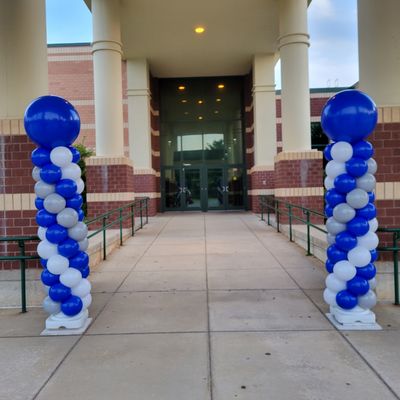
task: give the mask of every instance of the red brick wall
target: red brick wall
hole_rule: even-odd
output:
[[[134,190],[133,168],[129,165],[87,165],[87,193],[108,193],[129,192],[133,192]]]
[[[275,187],[278,188],[311,187],[319,187],[323,186],[323,176],[322,159],[306,159],[302,160],[281,160],[275,164]]]

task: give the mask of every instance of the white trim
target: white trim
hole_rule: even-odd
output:
[[[324,188],[322,187],[298,187],[296,188],[276,188],[275,191],[275,196],[278,197],[288,197],[319,196],[323,196],[324,192]]]
[[[90,202],[102,202],[123,201],[133,201],[135,197],[135,193],[133,192],[118,192],[116,193],[88,193],[87,196],[87,201]]]
[[[248,195],[251,196],[268,195],[274,195],[275,191],[274,189],[251,189],[253,190],[248,190]]]

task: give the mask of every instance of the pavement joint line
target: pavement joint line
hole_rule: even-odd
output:
[[[82,333],[78,338],[53,370],[48,377],[37,391],[32,398],[32,400],[35,400],[48,383],[56,373],[64,362],[84,337],[86,336],[84,331],[83,335]],[[170,218],[164,223],[154,239],[148,246],[141,256],[129,272],[127,276],[129,275],[130,271],[132,271],[135,266],[144,255],[148,249],[154,242],[158,237],[161,231],[162,231],[172,218]],[[116,292],[114,292],[99,311],[96,316],[93,317],[91,325],[92,327],[99,316],[104,310],[111,300]],[[121,286],[123,282],[117,289]],[[125,281],[126,277],[124,280]]]
[[[303,293],[329,323],[333,326],[334,330],[336,330],[343,340],[365,364],[373,373],[384,386],[394,395],[397,400],[400,400],[399,396],[396,392],[376,369],[372,365],[360,352],[344,333],[348,332],[339,330],[330,322],[325,313],[320,307],[297,282],[291,275],[277,257],[271,252],[269,250],[261,240],[257,234],[253,232],[254,235],[257,239],[270,253],[282,267],[285,271],[296,284],[300,289]],[[244,222],[247,228],[252,232],[247,223]],[[286,244],[290,245],[290,241]],[[243,219],[240,217],[241,221]]]

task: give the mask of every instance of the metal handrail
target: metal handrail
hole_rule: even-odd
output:
[[[106,259],[107,239],[106,230],[118,223],[119,229],[120,245],[123,245],[123,222],[129,218],[131,225],[131,236],[134,236],[136,231],[143,228],[148,222],[148,204],[149,198],[146,197],[107,212],[89,220],[85,221],[88,227],[98,221],[102,221],[102,225],[88,236],[88,239],[95,236],[100,233],[103,233],[103,259]],[[26,260],[36,260],[41,258],[37,254],[33,255],[25,255],[25,244],[29,241],[39,241],[38,236],[10,236],[8,237],[0,237],[0,242],[16,242],[20,248],[19,255],[10,256],[8,255],[0,255],[0,261],[19,261],[20,265],[21,287],[21,309],[22,313],[27,312],[26,295]],[[136,229],[135,225],[135,212],[139,211],[140,223]],[[111,222],[107,223],[110,218],[117,213],[117,218]],[[123,214],[126,209],[129,209],[129,213]]]
[[[312,255],[311,250],[311,227],[323,233],[327,233],[326,229],[311,222],[311,216],[314,216],[326,219],[325,215],[320,212],[282,200],[269,197],[265,195],[259,195],[259,203],[261,211],[261,220],[265,221],[264,216],[266,212],[267,216],[267,224],[271,227],[270,215],[275,213],[277,231],[280,232],[280,216],[284,215],[288,217],[289,225],[289,240],[293,243],[293,232],[292,223],[293,219],[306,224],[307,226],[307,256]],[[394,288],[394,305],[400,305],[399,265],[399,256],[400,246],[399,242],[400,238],[400,228],[378,228],[378,232],[392,234],[392,246],[379,246],[376,250],[386,252],[392,252],[393,256]],[[305,219],[293,214],[294,209],[300,210],[305,215]],[[283,209],[279,206],[284,205]]]

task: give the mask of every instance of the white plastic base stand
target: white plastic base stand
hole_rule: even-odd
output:
[[[46,320],[46,329],[42,331],[41,336],[78,335],[84,333],[89,326],[93,319],[88,317],[88,310],[86,309],[75,316],[71,317],[65,315],[64,313],[60,312],[54,315],[50,315]]]
[[[378,324],[376,322],[375,314],[370,310],[366,310],[358,306],[350,310],[345,310],[341,308],[332,306],[330,308],[330,313],[325,314],[327,317],[337,329],[342,330],[382,330],[381,326]]]

